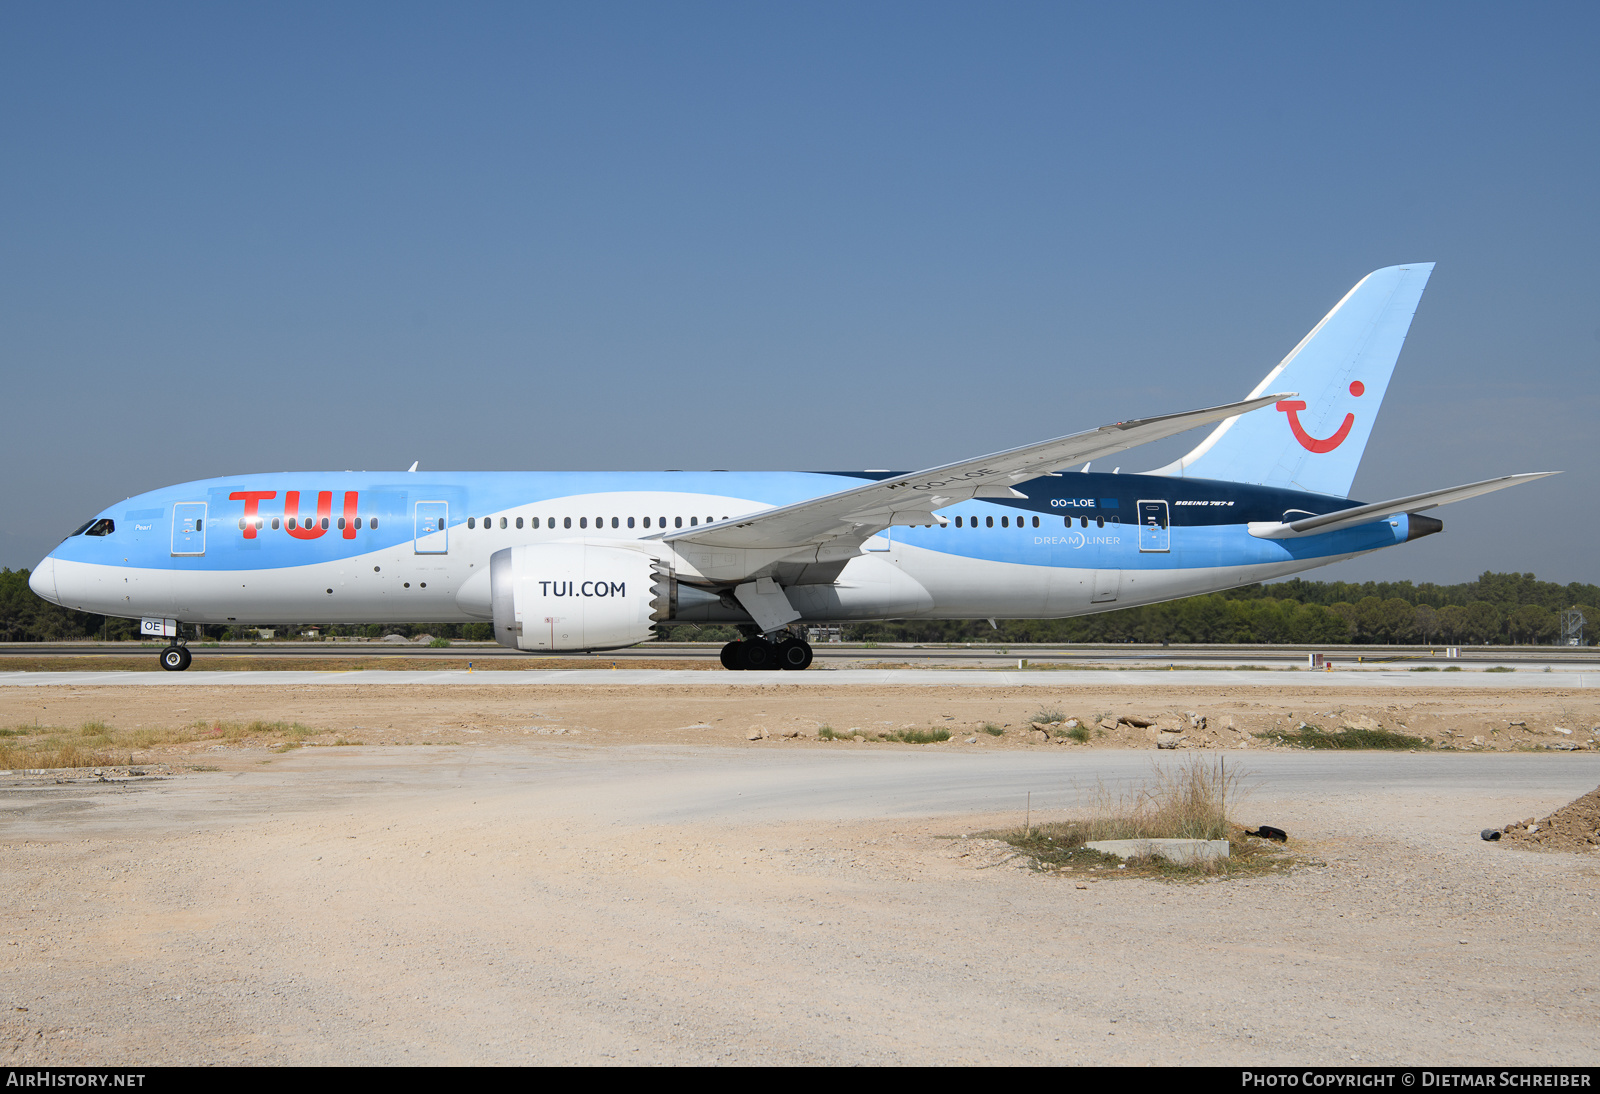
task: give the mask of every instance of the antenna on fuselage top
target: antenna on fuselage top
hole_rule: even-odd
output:
[[[420,461],[414,461],[412,465],[408,469],[408,473],[412,473],[417,472]]]

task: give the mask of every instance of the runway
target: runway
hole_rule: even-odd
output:
[[[497,687],[584,686],[678,688],[850,687],[881,686],[1062,689],[1082,687],[1152,689],[1195,687],[1322,688],[1358,690],[1421,690],[1470,689],[1491,692],[1545,689],[1591,689],[1600,686],[1600,671],[1579,670],[1491,672],[1476,669],[1448,672],[1346,668],[1335,672],[1282,670],[1118,670],[1112,669],[1058,670],[864,669],[832,670],[815,668],[804,672],[717,672],[686,670],[600,669],[503,671],[436,671],[390,670],[353,671],[27,672],[0,673],[0,687],[144,687],[175,688],[229,686],[260,687],[398,686]]]
[[[1446,657],[1443,646],[1276,646],[1225,644],[1187,644],[1165,647],[1155,644],[1080,645],[883,643],[874,645],[814,643],[816,667],[856,668],[888,663],[1002,670],[1024,659],[1031,666],[1148,668],[1175,665],[1213,668],[1304,667],[1315,652],[1340,668],[1389,664],[1439,667],[1458,666],[1464,671],[1500,666],[1535,672],[1546,667],[1600,669],[1600,647],[1459,647],[1459,657]],[[266,666],[285,660],[440,661],[451,667],[466,660],[537,668],[540,657],[489,643],[455,643],[442,649],[408,643],[333,640],[191,643],[188,647],[199,668],[211,659],[248,659]],[[153,663],[162,646],[158,643],[76,641],[43,643],[0,643],[0,665],[39,658],[149,657]],[[670,660],[717,664],[721,643],[652,642],[633,647],[598,653],[573,652],[560,655],[563,660],[587,661],[607,670],[612,663]]]

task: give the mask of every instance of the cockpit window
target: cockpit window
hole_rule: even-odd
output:
[[[91,520],[81,525],[69,534],[68,538],[85,533],[90,526],[95,521]]]
[[[90,536],[106,536],[112,534],[115,529],[114,521],[109,518],[103,518],[93,522],[85,529],[84,534]]]

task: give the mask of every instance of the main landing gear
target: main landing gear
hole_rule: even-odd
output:
[[[801,639],[789,637],[780,642],[774,643],[758,636],[728,643],[724,646],[720,656],[723,667],[730,670],[804,670],[812,664],[813,654],[811,646]]]

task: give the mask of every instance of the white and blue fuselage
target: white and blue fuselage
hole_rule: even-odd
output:
[[[80,611],[124,617],[172,617],[190,623],[291,623],[463,622],[489,619],[483,600],[460,595],[496,552],[517,545],[633,540],[665,551],[661,536],[824,495],[887,474],[765,473],[342,473],[269,474],[206,480],[143,494],[107,509],[56,548],[34,573],[34,588],[49,599]],[[1141,475],[1072,473],[1029,481],[1026,499],[974,499],[941,509],[946,525],[894,526],[869,539],[830,582],[857,591],[818,615],[805,610],[804,574],[788,586],[806,624],[893,618],[1056,618],[1160,601],[1271,579],[1399,543],[1439,527],[1429,519],[1421,529],[1405,514],[1318,536],[1273,541],[1250,534],[1250,522],[1280,522],[1286,512],[1318,514],[1350,508],[1350,500],[1236,483]],[[667,621],[747,621],[744,611],[701,601]],[[683,558],[674,568],[683,582],[715,591],[717,578]]]

